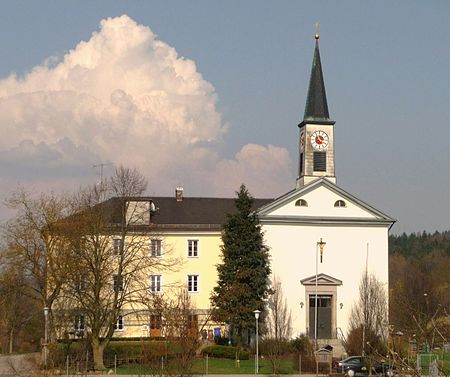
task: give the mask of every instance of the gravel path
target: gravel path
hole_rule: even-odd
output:
[[[30,354],[7,355],[0,355],[0,377],[13,376],[26,376],[31,374],[38,369],[40,354],[38,353],[28,353]]]

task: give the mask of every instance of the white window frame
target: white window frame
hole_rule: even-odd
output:
[[[77,314],[74,319],[73,326],[74,331],[80,332],[85,330],[85,316],[82,314]]]
[[[197,274],[189,274],[187,277],[187,289],[189,293],[198,293],[199,291],[199,275]]]
[[[187,242],[187,249],[188,257],[191,258],[199,257],[199,249],[200,243],[198,239],[189,239]]]
[[[153,293],[161,293],[162,291],[162,275],[158,275],[154,274],[156,275],[150,275],[150,292]]]
[[[124,242],[122,238],[114,238],[113,241],[113,254],[117,256],[122,255],[124,251]]]
[[[150,257],[155,258],[161,258],[163,254],[163,243],[161,239],[152,239],[150,240],[149,251]],[[159,246],[159,251],[157,247],[155,255],[153,252],[154,250],[154,243]]]
[[[125,325],[124,316],[120,315],[119,315],[115,324],[114,325],[114,330],[117,331],[124,331],[125,327]]]

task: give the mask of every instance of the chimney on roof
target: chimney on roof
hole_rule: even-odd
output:
[[[175,193],[176,201],[178,202],[182,202],[183,200],[183,188],[181,187],[176,187]]]

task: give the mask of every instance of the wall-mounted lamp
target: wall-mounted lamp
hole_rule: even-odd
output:
[[[300,302],[300,307],[303,308],[304,304],[303,302]]]
[[[340,305],[340,309],[344,308],[343,307],[343,303],[338,304]]]

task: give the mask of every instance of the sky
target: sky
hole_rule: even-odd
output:
[[[241,183],[245,183],[254,197],[277,197],[295,187],[298,163],[298,124],[303,117],[314,46],[315,23],[320,22],[320,49],[330,116],[335,122],[336,173],[338,185],[397,220],[392,233],[450,230],[450,2],[446,1],[268,1],[264,0],[230,1],[131,1],[5,1],[0,4],[0,201],[4,200],[20,185],[33,192],[70,192],[83,185],[97,183],[100,178],[99,164],[105,163],[104,175],[112,174],[114,166],[136,167],[149,179],[148,195],[173,195],[176,186],[184,186],[185,196],[209,196],[232,197]],[[12,214],[1,205],[0,219],[6,219]]]

